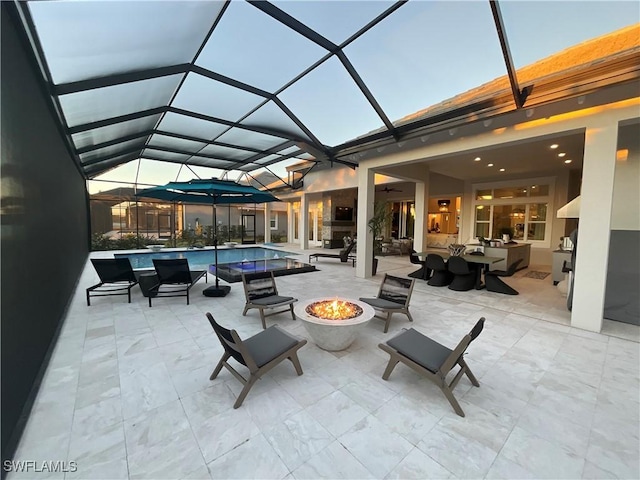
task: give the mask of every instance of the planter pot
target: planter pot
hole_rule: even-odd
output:
[[[377,272],[378,263],[378,259],[374,257],[373,260],[372,271],[372,275],[375,276]]]

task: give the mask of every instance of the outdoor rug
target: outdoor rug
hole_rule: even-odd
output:
[[[525,274],[524,277],[538,279],[542,280],[551,274],[548,272],[534,271],[530,271]]]

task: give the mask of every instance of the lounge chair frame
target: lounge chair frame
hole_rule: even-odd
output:
[[[191,288],[203,275],[207,284],[207,271],[190,270],[187,259],[153,259],[155,270],[158,276],[158,283],[149,288],[148,304],[150,308],[152,305],[152,298],[159,297],[171,297],[186,296],[187,305],[191,304],[189,294]],[[169,290],[161,290],[162,286],[169,287]]]
[[[275,281],[273,271],[262,272],[243,273],[242,278],[246,302],[242,315],[245,317],[249,309],[258,309],[263,329],[266,329],[266,317],[290,311],[293,320],[296,320],[293,304],[299,299],[288,296],[280,296]],[[268,313],[264,310],[274,310]],[[279,310],[275,310],[282,307],[286,307]]]
[[[455,411],[459,416],[464,417],[464,412],[453,394],[454,389],[464,374],[474,386],[479,387],[479,382],[473,374],[464,359],[464,354],[469,345],[480,333],[483,329],[485,318],[481,317],[469,333],[465,335],[455,348],[451,350],[417,331],[413,329],[406,330],[387,342],[377,345],[391,356],[382,377],[384,380],[388,380],[395,366],[401,362],[437,385],[441,390]],[[449,355],[435,367],[426,364],[410,357],[412,353],[429,351],[429,347],[434,347],[441,351],[450,351]],[[449,383],[446,379],[447,374],[457,365],[461,368]],[[409,343],[413,343],[413,347],[404,348],[398,347],[397,343],[406,339]],[[389,344],[396,344],[396,347]]]
[[[97,259],[90,259],[100,280],[100,282],[86,289],[86,296],[87,306],[91,306],[90,297],[108,296],[127,295],[128,303],[131,303],[131,290],[139,281],[139,275],[148,271],[133,272],[129,258],[121,258]]]
[[[224,349],[224,353],[210,376],[210,380],[215,379],[224,367],[231,373],[243,384],[243,388],[236,400],[233,407],[235,409],[239,408],[242,404],[252,386],[265,374],[285,359],[290,360],[294,367],[298,376],[302,375],[303,371],[297,354],[298,350],[308,343],[306,339],[300,339],[291,335],[282,329],[274,325],[243,341],[235,330],[229,330],[219,325],[210,313],[205,313]],[[247,379],[228,363],[230,357],[249,369],[249,375]],[[272,348],[267,360],[263,360],[259,366],[254,355],[257,349]],[[276,344],[270,343],[275,340]]]
[[[309,263],[311,263],[311,259],[315,258],[317,262],[319,258],[335,258],[340,259],[341,263],[345,263],[351,260],[352,262],[352,267],[355,267],[356,260],[356,256],[351,253],[356,243],[355,241],[351,241],[347,247],[342,249],[338,254],[322,253],[314,253],[309,255]]]
[[[395,313],[405,314],[412,323],[414,321],[409,310],[409,305],[412,293],[415,283],[415,279],[403,278],[385,274],[376,298],[361,297],[359,300],[364,302],[372,306],[376,312],[375,317],[385,320],[384,334],[388,332],[392,315]],[[398,284],[402,290],[398,292]]]

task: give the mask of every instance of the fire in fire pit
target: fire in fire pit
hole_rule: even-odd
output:
[[[336,300],[325,300],[314,302],[306,306],[305,309],[306,313],[314,317],[329,320],[347,320],[357,317],[362,314],[363,311],[361,307],[354,303],[344,300],[334,299]]]

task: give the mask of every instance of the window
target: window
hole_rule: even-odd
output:
[[[506,233],[514,240],[534,242],[548,242],[547,235],[551,228],[546,225],[552,220],[547,215],[550,205],[553,185],[551,179],[537,179],[544,182],[516,183],[501,182],[492,186],[484,185],[478,185],[474,187],[475,206],[474,231],[476,237],[500,238]]]
[[[276,211],[271,211],[270,214],[270,229],[273,230],[277,230],[278,228],[278,212]]]

